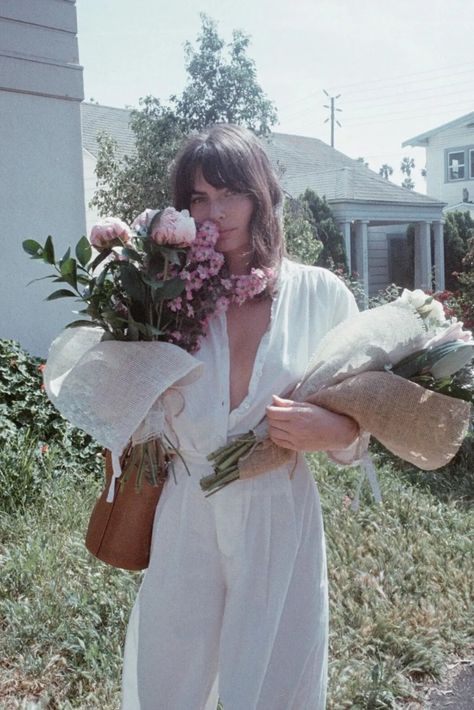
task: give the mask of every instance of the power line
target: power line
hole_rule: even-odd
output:
[[[353,87],[365,86],[366,87],[371,84],[382,83],[386,84],[397,79],[406,79],[415,76],[422,76],[447,69],[464,67],[470,67],[474,68],[474,62],[470,62],[463,64],[455,64],[424,71],[397,75],[390,77],[384,77],[380,79],[371,80],[367,80],[350,84],[342,85],[338,85],[338,90],[344,90],[346,95],[346,89],[349,89]]]
[[[371,87],[371,84],[377,84],[383,82],[385,88],[390,90],[398,86],[403,86],[405,94],[408,91],[423,91],[423,88],[410,89],[414,84],[422,82],[426,85],[426,80],[424,79],[417,82],[412,81],[407,84],[406,79],[412,76],[431,73],[433,70],[429,71],[404,75],[400,75],[391,79],[369,80],[355,84],[345,86],[364,86],[366,91],[369,92],[380,92],[380,87],[375,86]],[[474,63],[463,65],[460,67],[467,66],[472,67],[468,69],[461,69],[458,65],[451,65],[457,67],[459,71],[449,73],[444,76],[433,77],[427,82],[447,78],[454,78],[462,74],[472,73],[474,79]],[[279,110],[284,110],[293,106],[298,103],[310,100],[318,95],[320,91],[314,91],[299,97],[290,103],[282,106]],[[356,95],[360,97],[360,92],[344,91],[345,98],[352,95]],[[362,98],[355,101],[372,101],[372,97]],[[404,81],[392,83],[397,78],[405,79]],[[426,90],[435,89],[437,87],[432,87],[426,86]],[[378,93],[374,100],[381,98],[380,94]],[[384,96],[389,97],[390,93]],[[339,88],[344,88],[344,84],[343,86]]]
[[[417,99],[410,99],[410,104],[403,107],[404,102],[395,97],[390,101],[382,102],[367,106],[360,102],[360,106],[355,102],[349,102],[346,110],[346,114],[348,118],[346,125],[353,125],[352,120],[361,118],[361,112],[370,118],[385,118],[386,114],[384,110],[393,106],[400,106],[401,110],[396,112],[396,115],[402,115],[405,113],[411,113],[435,101],[438,102],[442,101],[444,106],[455,105],[446,102],[446,99],[452,99],[457,96],[461,96],[466,94],[466,89],[459,89],[453,86],[454,91],[443,91],[442,98],[437,91],[429,95],[417,93]],[[314,107],[308,107],[286,115],[286,120],[297,118],[304,115],[315,112]],[[467,96],[466,100],[474,109],[474,102]],[[402,94],[398,95],[395,96],[403,96]],[[393,115],[393,111],[389,112]],[[429,89],[432,92],[435,90]]]

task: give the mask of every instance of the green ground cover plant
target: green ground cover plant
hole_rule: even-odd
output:
[[[309,457],[321,494],[327,538],[331,612],[328,710],[423,707],[423,682],[440,676],[448,659],[466,653],[473,642],[474,577],[472,573],[472,545],[474,481],[474,441],[471,433],[453,463],[441,471],[424,473],[394,460],[378,446],[373,449],[384,501],[376,506],[365,488],[358,513],[349,508],[360,474],[358,469],[336,467],[319,454]],[[84,547],[84,534],[92,505],[102,486],[102,458],[100,450],[59,419],[46,444],[42,428],[49,419],[27,417],[22,427],[15,397],[1,413],[11,426],[2,421],[3,443],[0,450],[0,709],[5,710],[24,708],[60,710],[72,708],[112,710],[119,707],[121,653],[127,620],[142,575],[112,569],[92,558]],[[25,379],[41,393],[37,363],[25,356]],[[0,372],[9,371],[1,357]],[[17,365],[11,365],[11,372],[17,377]]]

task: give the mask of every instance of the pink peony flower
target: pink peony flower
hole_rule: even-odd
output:
[[[151,223],[152,220],[159,210],[155,209],[148,208],[138,215],[132,223],[132,228],[138,233],[146,232]]]
[[[126,244],[131,241],[131,234],[130,229],[126,223],[117,218],[112,217],[108,217],[92,227],[90,238],[90,244],[98,250],[110,248],[117,245]]]
[[[171,207],[167,207],[161,214],[157,225],[154,227],[150,236],[152,240],[159,244],[166,244],[181,247],[186,247],[191,245],[194,241],[196,237],[196,228],[194,220],[191,218],[188,210],[183,210],[180,212]]]

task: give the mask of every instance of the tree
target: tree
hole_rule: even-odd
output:
[[[413,169],[415,168],[415,163],[413,158],[408,157],[404,157],[402,160],[400,167],[402,173],[403,173],[408,177],[410,177]]]
[[[119,161],[117,155],[117,144],[108,136],[103,134],[98,138],[99,148],[96,170],[98,189],[91,202],[101,215],[112,214],[128,221],[147,206],[158,208],[170,203],[169,166],[184,136],[192,130],[199,130],[214,122],[229,121],[244,125],[265,136],[276,121],[276,113],[273,105],[265,96],[257,82],[255,64],[246,54],[250,41],[248,36],[237,30],[229,46],[229,59],[224,55],[225,42],[218,36],[215,22],[205,15],[201,15],[202,26],[196,50],[188,42],[185,49],[188,82],[181,96],[171,96],[167,106],[151,95],[140,100],[140,109],[131,111],[130,126],[135,135],[135,153]]]
[[[415,185],[414,181],[410,178],[412,177],[407,177],[402,181],[401,186],[407,189],[412,190],[414,189]]]
[[[343,238],[342,233],[337,224],[325,197],[321,198],[312,190],[307,189],[302,197],[306,204],[311,215],[312,222],[316,230],[317,239],[321,241],[323,246],[316,262],[319,265],[331,268],[338,267],[347,268]]]
[[[413,158],[407,157],[403,157],[400,167],[402,173],[406,175],[406,176],[401,185],[410,190],[414,190],[415,184],[411,177],[412,171],[415,167],[415,162]]]
[[[473,268],[469,266],[469,245],[474,241],[474,221],[468,211],[462,212],[457,211],[447,213],[445,218],[444,231],[445,271],[445,275],[446,289],[455,291],[458,287],[458,281],[457,274]]]
[[[206,126],[218,122],[228,122],[245,125],[261,135],[267,135],[277,119],[275,109],[257,82],[255,62],[246,55],[250,42],[249,36],[239,30],[234,30],[231,42],[228,46],[228,58],[224,54],[225,42],[218,36],[216,23],[205,14],[200,14],[202,25],[196,50],[188,41],[185,46],[186,68],[189,79],[181,97],[172,97],[172,102],[186,132],[195,129],[201,129]]]
[[[157,98],[149,96],[140,100],[141,109],[131,111],[130,126],[135,135],[135,153],[119,161],[117,157],[117,143],[104,133],[98,136],[99,149],[96,167],[97,184],[98,188],[90,204],[96,207],[101,215],[113,214],[129,222],[147,206],[158,208],[170,204],[169,167],[184,135],[176,116],[172,110],[163,106]]]
[[[317,236],[317,229],[313,219],[312,213],[304,196],[302,194],[297,198],[286,197],[284,207],[284,230],[286,247],[289,255],[302,263],[315,265],[323,249],[323,245]]]
[[[389,178],[393,173],[393,169],[390,165],[386,164],[384,164],[380,167],[379,172],[379,174],[387,180],[389,179]]]

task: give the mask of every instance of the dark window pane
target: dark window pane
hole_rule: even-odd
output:
[[[455,180],[464,179],[465,175],[464,154],[463,150],[458,152],[453,152],[448,155],[448,178],[451,180]]]

